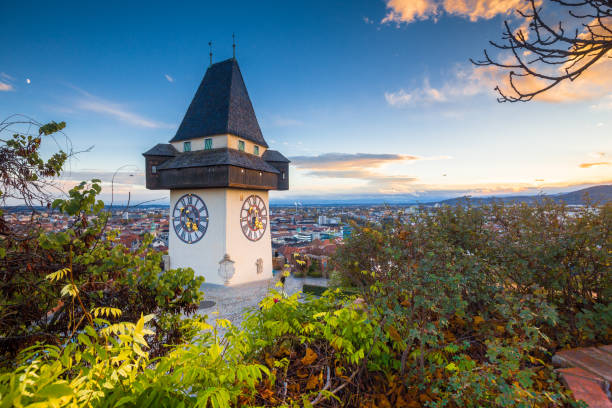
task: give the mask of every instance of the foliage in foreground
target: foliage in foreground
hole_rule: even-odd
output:
[[[153,357],[145,339],[151,332],[152,316],[143,317],[135,324],[110,322],[106,318],[117,311],[101,308],[92,322],[62,346],[38,345],[23,352],[15,365],[0,376],[0,406],[124,406],[129,407],[166,406],[170,407],[283,406],[420,407],[565,407],[578,405],[561,385],[550,363],[551,352],[562,346],[595,344],[610,341],[610,207],[587,209],[560,222],[565,208],[547,204],[538,207],[444,208],[434,214],[423,213],[388,226],[359,228],[335,257],[339,280],[350,281],[358,295],[347,296],[340,289],[330,290],[318,298],[286,295],[274,289],[257,307],[246,314],[242,330],[220,320],[213,328],[202,318],[186,320],[180,330],[193,341],[169,347],[165,356]],[[76,299],[76,291],[66,295]],[[554,275],[562,282],[558,287]]]
[[[21,351],[17,359],[7,359],[0,372],[0,406],[48,407],[79,406],[104,407],[350,406],[393,407],[540,407],[577,406],[566,390],[562,389],[550,365],[550,354],[560,347],[611,342],[612,284],[610,277],[612,206],[587,208],[572,216],[565,207],[549,203],[533,207],[443,208],[432,214],[424,212],[382,227],[360,227],[335,256],[338,282],[359,295],[345,296],[346,290],[328,291],[317,299],[273,291],[246,315],[241,330],[220,319],[213,328],[204,318],[183,319],[179,314],[192,311],[202,295],[191,270],[161,272],[159,256],[143,251],[133,253],[114,243],[114,234],[104,235],[106,216],[102,203],[95,199],[101,188],[97,181],[75,187],[68,198],[52,205],[72,218],[70,230],[48,234],[34,228],[21,237],[4,222],[0,242],[3,306],[1,330],[5,342],[19,348],[38,340],[38,344]]]
[[[503,406],[572,406],[571,400],[561,388],[548,365],[531,356],[540,334],[530,328],[534,318],[522,305],[509,312],[507,325],[521,344],[519,348],[498,328],[492,330],[481,357],[472,357],[467,336],[438,348],[413,348],[406,362],[408,368],[401,374],[402,340],[387,322],[380,320],[379,312],[355,299],[343,297],[336,291],[329,291],[320,298],[300,301],[299,294],[284,298],[280,292],[273,291],[246,318],[244,331],[231,326],[228,321],[217,321],[225,334],[201,320],[192,319],[187,326],[194,334],[194,340],[189,344],[175,346],[164,357],[150,358],[145,340],[151,316],[141,317],[136,324],[111,322],[99,317],[70,343],[61,348],[49,345],[33,347],[23,352],[15,369],[0,374],[0,406],[184,407],[273,406],[374,406],[380,407]],[[448,324],[447,333],[457,332],[474,333],[488,322],[472,322]],[[518,317],[527,318],[528,322],[519,322]]]
[[[0,375],[0,406],[33,407],[93,406],[98,407],[164,407],[205,406],[220,407],[238,405],[239,399],[247,398],[255,392],[255,386],[268,371],[264,366],[245,362],[244,354],[247,349],[244,334],[231,327],[221,339],[215,329],[200,321],[191,321],[192,329],[205,330],[195,337],[192,344],[179,346],[163,357],[152,359],[146,351],[147,345],[145,336],[154,334],[147,327],[153,316],[142,316],[136,324],[128,323],[111,324],[103,318],[96,318],[93,325],[105,328],[97,330],[87,325],[76,341],[61,348],[54,346],[35,346],[24,351],[21,356],[21,365],[13,371]],[[223,326],[229,327],[227,322],[220,321]]]
[[[89,183],[83,182],[71,189],[66,198],[49,202],[48,210],[62,213],[67,224],[65,230],[53,232],[43,230],[33,209],[31,222],[25,226],[17,225],[8,221],[5,214],[0,209],[0,355],[0,364],[10,363],[19,350],[39,342],[60,346],[68,341],[87,323],[92,324],[94,310],[120,309],[121,313],[107,316],[112,321],[136,321],[140,316],[155,313],[155,318],[150,323],[154,331],[147,338],[154,355],[163,355],[165,344],[179,344],[188,340],[181,328],[181,314],[191,314],[196,310],[201,300],[200,287],[203,279],[188,269],[161,271],[161,253],[147,249],[152,237],[144,237],[141,246],[134,251],[118,242],[117,232],[107,230],[107,223],[110,213],[104,209],[104,203],[96,198],[101,190],[101,180],[93,180]],[[0,138],[0,203],[5,198],[20,199],[27,204],[49,198],[47,188],[60,173],[68,155],[60,151],[46,161],[41,158],[40,151],[43,141],[64,128],[66,123],[41,125],[35,136],[17,133],[6,139]]]

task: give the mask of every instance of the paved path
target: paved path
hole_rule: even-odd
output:
[[[563,380],[573,392],[576,399],[585,401],[590,408],[612,408],[612,397],[610,389],[610,384],[612,381],[612,345],[597,347],[579,348],[560,351],[553,356],[553,362],[555,366],[562,367],[558,370]]]
[[[221,285],[207,284],[203,284],[201,289],[204,293],[204,299],[198,313],[208,315],[210,319],[219,318],[230,320],[235,326],[242,322],[243,311],[247,308],[254,307],[263,299],[270,289],[274,288],[280,276],[278,275],[269,280],[262,281],[228,287]],[[286,293],[290,295],[295,293],[301,291],[304,284],[323,286],[327,286],[327,280],[322,278],[295,278],[291,276],[286,279],[285,288]],[[218,315],[213,315],[212,312],[218,312]]]

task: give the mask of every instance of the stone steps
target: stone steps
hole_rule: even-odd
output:
[[[572,391],[576,400],[583,400],[591,408],[612,408],[612,396],[610,392],[610,384],[612,381],[612,345],[606,345],[607,346],[570,349],[557,352],[553,357],[553,364],[559,368],[558,371],[562,379],[565,383]]]

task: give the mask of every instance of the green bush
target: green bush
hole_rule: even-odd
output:
[[[6,215],[0,209],[0,301],[2,305],[0,316],[0,364],[12,364],[17,351],[39,342],[61,346],[85,325],[92,322],[92,311],[101,308],[121,309],[123,319],[135,322],[141,315],[154,313],[156,317],[150,323],[154,332],[147,337],[153,355],[162,355],[167,344],[178,344],[189,340],[181,328],[181,316],[195,313],[201,300],[200,286],[203,280],[188,269],[162,271],[161,254],[148,248],[152,238],[146,235],[138,249],[134,250],[118,243],[117,231],[110,231],[107,227],[110,214],[98,198],[101,188],[100,179],[81,183],[70,190],[66,199],[51,200],[48,192],[70,154],[60,151],[44,161],[39,154],[44,139],[64,130],[65,122],[42,125],[20,118],[1,122],[1,129],[9,130],[24,123],[38,126],[38,135],[14,134],[8,138],[0,137],[0,202],[8,198],[20,200],[29,205],[39,201],[48,202],[47,210],[62,213],[68,224],[63,231],[47,232],[37,223],[36,212],[32,207],[32,221],[27,225],[15,225],[7,220]],[[114,322],[119,316],[108,316]]]
[[[599,207],[589,205],[577,211],[551,201],[532,206],[524,205],[473,207],[468,206],[442,207],[433,212],[424,211],[399,220],[393,225],[383,228],[367,227],[356,231],[334,256],[336,283],[358,288],[366,295],[371,294],[371,285],[382,285],[385,291],[397,284],[412,293],[415,289],[413,282],[426,284],[429,279],[428,287],[421,288],[427,300],[437,308],[442,307],[434,297],[437,291],[449,299],[461,299],[467,314],[486,313],[496,308],[496,296],[510,294],[521,299],[529,297],[541,299],[538,308],[549,308],[556,314],[557,323],[540,325],[551,341],[545,345],[550,352],[562,347],[603,343],[611,341],[610,306],[612,299],[612,202]]]
[[[560,347],[588,345],[612,341],[612,281],[609,276],[612,258],[612,204],[584,208],[573,214],[566,207],[548,202],[537,206],[443,207],[433,213],[423,212],[377,226],[358,227],[334,257],[334,280],[345,288],[326,291],[316,298],[272,289],[257,307],[245,313],[242,330],[221,319],[212,327],[204,317],[186,318],[201,300],[200,283],[189,268],[162,272],[160,255],[146,250],[148,239],[136,253],[114,243],[117,234],[105,232],[107,215],[96,197],[101,190],[97,180],[72,188],[69,199],[55,201],[52,206],[72,217],[71,229],[56,233],[36,232],[21,238],[2,221],[0,225],[5,237],[0,242],[0,265],[3,269],[1,342],[6,359],[0,370],[0,407],[66,407],[70,406],[113,407],[345,406],[352,407],[552,407],[579,406],[561,386],[550,364],[551,354]],[[306,274],[306,262],[297,255],[292,261],[297,273]],[[44,173],[46,164],[33,157],[34,166]],[[53,162],[49,175],[62,164]],[[40,141],[28,141],[36,150]],[[58,124],[40,132],[57,130]]]
[[[63,347],[49,346],[35,346],[23,351],[20,357],[21,364],[13,371],[0,374],[0,406],[57,407],[79,406],[102,407],[183,407],[187,406],[214,407],[241,406],[256,394],[255,386],[270,372],[265,366],[245,361],[248,345],[244,334],[229,325],[228,321],[217,321],[227,331],[224,337],[219,336],[217,327],[211,327],[202,320],[195,319],[188,322],[189,329],[199,333],[189,345],[175,346],[162,358],[150,358],[145,337],[154,334],[148,327],[154,316],[143,316],[135,324],[127,323],[112,324],[103,318],[96,318],[94,324],[98,329],[88,326],[77,336],[77,341],[68,343]]]
[[[88,184],[84,182],[70,190],[70,199],[56,200],[51,205],[72,219],[70,228],[57,232],[43,232],[32,226],[29,239],[22,239],[18,236],[10,236],[0,241],[2,278],[0,296],[4,305],[2,317],[0,351],[9,362],[17,350],[42,340],[46,343],[59,345],[90,318],[91,310],[101,307],[121,309],[124,319],[135,321],[141,314],[157,314],[151,324],[155,330],[148,340],[155,355],[163,354],[165,345],[181,343],[185,340],[180,325],[181,315],[195,312],[203,296],[199,290],[204,278],[194,276],[192,269],[161,271],[161,253],[149,249],[152,238],[146,234],[138,250],[132,251],[117,242],[117,232],[104,230],[109,214],[105,211],[103,202],[95,199],[100,190],[99,181],[95,180]],[[72,292],[78,293],[79,297],[71,297]]]
[[[323,276],[321,263],[318,259],[314,258],[313,257],[307,271],[307,276],[317,278],[319,278]]]

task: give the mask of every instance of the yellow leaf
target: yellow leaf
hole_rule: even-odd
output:
[[[390,326],[387,327],[387,331],[389,335],[394,341],[398,342],[402,342],[402,339],[399,333],[395,327],[390,325]]]
[[[313,389],[317,386],[319,382],[319,378],[317,376],[313,375],[309,377],[306,387],[307,390]]]
[[[475,316],[473,320],[474,320],[474,324],[478,325],[483,323],[484,321],[484,320],[480,315],[476,315],[478,316]]]
[[[265,361],[268,366],[268,367],[273,368],[274,366],[274,360],[267,352],[265,355]]]
[[[61,296],[64,296],[69,295],[72,297],[76,297],[76,296],[79,292],[78,288],[74,285],[71,283],[69,283],[62,288],[61,292]]]
[[[301,360],[302,364],[305,365],[309,365],[313,363],[318,357],[318,356],[311,348],[307,348],[306,353],[306,354]]]

